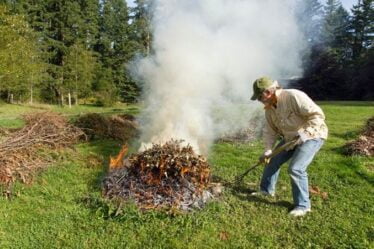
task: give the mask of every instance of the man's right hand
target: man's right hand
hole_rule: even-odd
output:
[[[268,164],[269,163],[271,158],[270,157],[272,153],[272,150],[267,150],[260,156],[259,161],[262,163]]]

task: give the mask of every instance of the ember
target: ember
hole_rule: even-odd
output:
[[[163,145],[154,144],[153,147],[141,153],[132,155],[124,161],[124,167],[119,169],[115,169],[103,180],[103,195],[109,199],[119,197],[125,200],[133,199],[139,207],[144,209],[161,208],[176,208],[184,210],[190,210],[193,208],[200,208],[214,195],[207,189],[210,182],[210,168],[205,158],[199,155],[196,155],[191,146],[181,146],[182,141],[171,140]]]

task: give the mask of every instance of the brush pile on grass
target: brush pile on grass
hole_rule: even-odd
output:
[[[48,112],[36,113],[23,116],[26,125],[21,129],[9,135],[5,140],[0,143],[0,184],[10,187],[11,183],[18,179],[25,183],[30,183],[34,172],[46,166],[50,160],[40,154],[41,151],[48,149],[56,149],[68,147],[77,142],[85,134],[79,129],[69,124],[65,118],[57,114]]]
[[[257,136],[257,133],[255,128],[250,126],[249,127],[243,128],[235,132],[223,134],[223,135],[217,140],[221,142],[238,143],[247,143],[255,140]]]
[[[365,127],[359,138],[352,142],[346,144],[345,147],[345,151],[347,155],[354,155],[373,156],[374,154],[374,117],[371,117],[366,123]]]
[[[103,182],[103,195],[109,199],[114,199],[133,200],[141,209],[174,208],[184,210],[190,210],[194,208],[201,208],[213,195],[208,189],[208,185],[210,181],[210,167],[206,160],[203,156],[195,154],[191,146],[181,146],[182,141],[172,140],[162,145],[155,144],[149,149],[137,154],[133,154],[125,160],[119,161],[125,152],[121,151],[117,160],[112,159],[111,166],[116,167],[116,163],[122,163],[121,167],[112,170]]]
[[[217,141],[223,142],[236,143],[246,143],[251,142],[257,139],[261,133],[263,125],[264,125],[264,121],[260,113],[255,113],[253,118],[251,118],[245,126],[241,128],[238,129],[232,128],[236,126],[231,127],[232,129],[220,135]]]
[[[0,127],[0,136],[5,136],[9,134],[9,131],[6,129]]]
[[[138,135],[139,130],[139,126],[134,116],[127,114],[118,115],[114,115],[109,117],[99,114],[95,113],[86,114],[78,118],[73,124],[82,129],[90,140],[95,139],[106,138],[110,138],[118,140],[125,142]]]

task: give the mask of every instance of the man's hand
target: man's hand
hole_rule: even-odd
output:
[[[260,156],[259,161],[262,163],[268,164],[269,163],[271,158],[270,157],[272,153],[272,150],[267,150],[263,153],[264,154]]]

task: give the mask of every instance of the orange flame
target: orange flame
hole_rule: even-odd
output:
[[[125,155],[126,155],[128,151],[128,147],[127,145],[123,145],[119,153],[116,157],[111,157],[110,155],[110,161],[109,168],[110,170],[124,167],[123,159]]]

